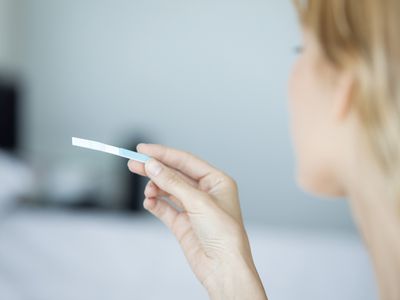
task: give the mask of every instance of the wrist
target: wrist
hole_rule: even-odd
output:
[[[237,299],[244,300],[248,299],[255,300],[268,300],[260,278],[257,272],[252,259],[246,259],[241,256],[236,256],[231,263],[227,263],[216,269],[212,277],[209,278],[204,284],[208,292],[210,299],[214,300]]]

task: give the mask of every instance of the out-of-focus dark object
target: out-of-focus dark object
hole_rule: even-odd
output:
[[[123,167],[124,171],[126,174],[124,182],[125,186],[125,190],[123,202],[123,208],[128,211],[133,212],[139,212],[144,211],[143,207],[144,193],[143,195],[144,190],[147,180],[143,177],[132,173],[127,169],[125,164]],[[136,150],[137,145],[142,142],[145,142],[145,139],[136,138],[128,145],[127,149]]]
[[[33,171],[24,161],[18,158],[16,154],[18,150],[19,124],[19,92],[18,87],[13,80],[4,79],[9,77],[0,76],[0,210],[6,206],[15,204],[19,200],[26,200],[33,197],[35,190],[35,183]]]
[[[74,208],[97,208],[99,204],[95,202],[98,198],[99,184],[93,171],[88,167],[82,166],[75,164],[67,163],[69,164],[59,164],[50,169],[43,179],[41,189],[41,197],[45,204],[56,206]]]
[[[32,198],[35,191],[35,181],[33,171],[26,164],[11,153],[0,150],[0,212],[6,207],[15,204],[19,200],[26,200]]]
[[[18,147],[18,105],[19,100],[17,86],[9,82],[0,79],[0,149],[2,149],[11,152],[15,152]]]

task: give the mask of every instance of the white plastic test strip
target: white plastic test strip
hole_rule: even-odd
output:
[[[143,163],[145,163],[151,158],[147,156],[136,152],[121,148],[94,141],[73,137],[72,138],[72,145],[75,146],[93,150],[107,153],[133,160]]]

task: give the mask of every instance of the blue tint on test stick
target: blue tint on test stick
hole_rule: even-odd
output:
[[[119,148],[119,155],[125,158],[130,159],[144,163],[146,163],[151,158],[143,154],[128,150],[127,149]]]

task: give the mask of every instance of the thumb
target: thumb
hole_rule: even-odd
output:
[[[178,175],[176,171],[164,165],[160,162],[153,158],[145,163],[145,170],[148,177],[161,189],[180,200],[182,204],[187,211],[199,211],[209,200],[203,192],[195,188],[186,182]]]

